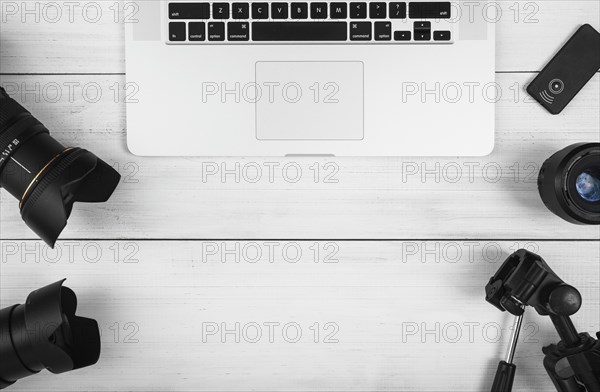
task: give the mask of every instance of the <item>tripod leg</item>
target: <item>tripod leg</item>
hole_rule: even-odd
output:
[[[556,366],[561,357],[558,353],[556,345],[552,345],[544,347],[543,352],[545,356],[543,363],[548,374],[558,392],[586,392],[586,389],[578,383],[574,376],[564,379],[559,377],[556,370]]]

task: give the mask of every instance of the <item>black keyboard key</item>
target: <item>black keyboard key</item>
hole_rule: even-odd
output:
[[[268,7],[269,9],[268,3],[252,3],[252,18],[255,19],[268,19]]]
[[[169,40],[172,41],[185,41],[186,39],[186,23],[184,22],[170,22],[169,25]]]
[[[410,41],[411,39],[411,31],[395,31],[394,34],[394,40],[397,41]]]
[[[417,41],[430,41],[431,39],[431,33],[432,32],[423,30],[424,31],[419,31],[415,30],[414,35],[414,40]]]
[[[375,22],[374,27],[374,39],[377,41],[390,41],[392,38],[392,31],[391,22]]]
[[[249,22],[228,22],[227,27],[228,41],[249,41],[250,31]]]
[[[306,3],[291,3],[291,15],[292,19],[307,19],[308,17],[308,4]]]
[[[350,22],[350,40],[355,41],[370,41],[372,38],[371,26],[371,22]]]
[[[393,19],[405,19],[406,17],[406,3],[404,2],[390,2],[389,5],[389,17]]]
[[[233,19],[249,19],[249,4],[247,3],[232,3],[232,15]]]
[[[335,2],[334,3],[330,3],[330,18],[333,19],[346,19],[347,17],[347,3]]]
[[[287,19],[288,17],[288,4],[286,3],[271,3],[271,15],[273,19]]]
[[[212,18],[215,19],[229,19],[229,3],[213,3],[212,8]]]
[[[327,3],[318,2],[316,3],[311,3],[310,6],[311,19],[326,19],[327,17]]]
[[[205,22],[190,22],[188,28],[189,26],[188,33],[188,40],[191,41],[205,41],[206,37],[206,31]]]
[[[451,10],[451,6],[450,2],[409,2],[409,17],[415,19],[423,18],[424,19],[446,19],[450,18]]]
[[[370,11],[368,16],[372,19],[385,19],[386,17],[386,3],[378,2],[373,2],[369,4]]]
[[[431,38],[431,22],[427,21],[422,21],[424,22],[414,22],[414,40],[417,41],[429,41]]]
[[[328,22],[322,21],[320,22],[252,22],[252,40],[255,41],[347,41],[347,22]]]
[[[414,22],[414,29],[417,30],[430,30],[431,28],[431,22],[427,21],[424,21],[420,22]]]
[[[437,41],[448,41],[451,39],[451,35],[450,31],[435,31],[434,34],[434,40]]]
[[[225,39],[225,26],[224,22],[209,22],[208,25],[208,40],[211,41],[224,41]]]
[[[363,2],[352,2],[354,3],[350,3],[350,18],[355,19],[366,19],[367,15],[367,4]]]
[[[210,8],[209,3],[169,3],[169,19],[209,19],[210,15]]]

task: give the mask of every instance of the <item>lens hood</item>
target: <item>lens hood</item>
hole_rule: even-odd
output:
[[[31,194],[22,200],[21,213],[23,219],[28,226],[50,246],[54,246],[58,237],[67,224],[74,202],[104,202],[108,200],[119,182],[120,176],[114,169],[87,150],[79,149],[74,149],[52,167],[48,168],[48,174],[41,179]]]
[[[75,293],[71,289],[62,286],[65,279],[31,292],[24,305],[16,305],[0,310],[0,367],[0,390],[20,379],[37,373],[45,368],[56,374],[85,367],[97,363],[100,353],[100,333],[96,320],[76,316],[77,300]]]

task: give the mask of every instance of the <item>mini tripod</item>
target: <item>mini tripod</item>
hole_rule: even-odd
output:
[[[491,392],[507,392],[511,391],[516,368],[512,361],[523,314],[526,306],[533,306],[538,314],[550,317],[561,339],[560,343],[543,348],[544,358],[544,365],[558,392],[600,392],[600,332],[597,333],[598,341],[586,333],[578,333],[569,316],[573,315],[580,309],[582,302],[581,295],[577,289],[568,285],[557,276],[541,257],[524,249],[520,249],[508,257],[502,266],[486,285],[486,300],[502,311],[507,311],[517,317],[507,360],[500,362]]]

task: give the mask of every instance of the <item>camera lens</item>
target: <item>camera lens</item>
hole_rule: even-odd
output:
[[[7,95],[4,89],[0,88],[0,185],[18,200],[22,217],[26,224],[47,243],[52,247],[64,228],[71,213],[74,202],[104,202],[110,197],[119,182],[120,176],[114,169],[87,150],[75,147],[65,147],[50,136],[48,129],[18,103]]]
[[[538,190],[544,203],[553,213],[570,222],[581,224],[600,224],[600,143],[579,143],[567,147],[559,151],[546,160],[542,166],[538,179]]]
[[[18,380],[46,369],[54,373],[61,373],[95,364],[99,358],[101,348],[100,333],[97,322],[92,319],[76,316],[77,300],[75,293],[71,289],[62,286],[63,280],[34,291],[28,296],[25,304],[11,306],[0,310],[0,389],[6,388]]]

